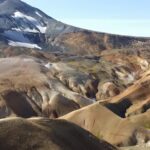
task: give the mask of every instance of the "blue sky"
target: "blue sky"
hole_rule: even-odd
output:
[[[40,9],[46,13],[50,16],[58,20],[75,26],[93,30],[98,31],[120,34],[138,36],[145,36],[150,37],[150,0],[24,0],[22,1],[26,2],[31,5]]]

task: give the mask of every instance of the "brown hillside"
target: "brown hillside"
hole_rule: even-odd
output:
[[[8,118],[6,119],[1,119],[0,122],[0,149],[3,150],[35,150],[88,150],[117,150],[117,149],[106,142],[101,140],[101,141],[91,134],[83,129],[71,123],[61,120],[50,120],[43,118],[27,119],[29,120],[18,118]]]

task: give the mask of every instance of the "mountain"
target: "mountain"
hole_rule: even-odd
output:
[[[30,6],[20,0],[0,0],[0,149],[41,149],[46,150],[47,148],[52,149],[87,149],[91,150],[96,149],[117,149],[109,144],[125,149],[136,149],[145,150],[150,148],[150,85],[150,39],[116,35],[91,31],[71,26],[58,21],[42,12],[38,9]],[[62,120],[66,120],[73,123],[68,123]],[[36,118],[27,119],[34,116]],[[91,135],[94,139],[90,139]]]
[[[98,53],[102,50],[109,49],[127,47],[132,47],[138,43],[143,43],[149,41],[149,39],[143,38],[128,37],[126,36],[113,35],[104,33],[100,33],[82,29],[67,25],[52,18],[47,15],[38,9],[33,7],[25,3],[20,0],[0,0],[0,39],[1,43],[12,46],[21,47],[33,48],[46,50],[51,51],[67,52],[71,53],[86,54]]]
[[[0,3],[0,34],[1,40],[7,43],[12,46],[19,46],[24,47],[41,49],[42,48],[38,45],[44,45],[46,40],[44,35],[48,32],[51,36],[58,33],[63,32],[72,31],[71,27],[59,22],[52,18],[48,16],[37,8],[32,7],[25,3],[20,0],[1,0]]]

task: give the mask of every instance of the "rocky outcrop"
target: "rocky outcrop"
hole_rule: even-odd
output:
[[[87,96],[93,98],[95,98],[95,95],[97,91],[97,84],[98,84],[94,78],[88,74],[86,73],[84,73],[68,66],[66,63],[57,63],[53,64],[49,64],[54,70],[53,72],[57,78],[73,91],[82,95]]]
[[[119,88],[113,83],[111,82],[107,82],[101,85],[101,83],[99,83],[98,88],[98,93],[96,94],[96,98],[99,99],[105,99],[111,97],[113,97],[119,94],[120,92]]]
[[[61,63],[59,67],[59,63],[48,64],[42,60],[31,57],[23,56],[24,57],[19,57],[0,59],[1,66],[0,67],[1,74],[0,75],[0,87],[1,105],[0,109],[2,117],[7,116],[14,114],[21,117],[42,116],[51,117],[58,117],[63,115],[69,112],[90,104],[95,101],[90,99],[81,91],[86,91],[84,83],[87,81],[91,80],[90,76],[85,75],[79,73],[72,69],[71,72],[68,72],[68,76],[66,75],[67,71],[67,66],[66,68],[61,65]],[[76,90],[71,90],[71,86],[69,86],[74,84],[74,89],[79,89],[78,94]],[[60,74],[64,74],[65,79],[61,78]],[[66,85],[64,82],[70,83]],[[80,78],[81,75],[81,80]]]
[[[149,92],[149,82],[150,78],[149,73],[150,72],[148,68],[148,70],[142,74],[141,75],[140,79],[134,82],[134,84],[128,87],[128,88],[118,95],[110,99],[107,99],[108,103],[113,105],[114,104],[118,104],[122,102],[126,99],[130,104],[129,107],[127,107],[125,112],[124,113],[125,116],[130,116],[135,115],[146,112],[150,107]],[[113,111],[112,108],[111,110]]]
[[[71,100],[70,100],[63,96],[59,94],[55,94],[57,95],[54,95],[51,99],[49,103],[50,104],[45,107],[47,108],[43,108],[43,113],[44,115],[49,117],[50,118],[57,118],[66,114],[72,111],[79,109],[81,107],[78,104]]]

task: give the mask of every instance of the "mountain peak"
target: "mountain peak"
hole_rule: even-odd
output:
[[[37,44],[38,42],[38,44],[44,41],[44,34],[47,28],[49,20],[54,20],[47,15],[38,9],[31,6],[27,4],[20,0],[0,0],[0,32],[1,30],[0,36],[3,37],[4,37],[9,45],[16,46],[20,46],[32,48],[37,48],[41,49]]]
[[[64,32],[74,30],[68,25],[66,25],[50,17],[40,10],[36,8],[31,6],[20,0],[0,0],[0,32],[1,30],[0,36],[5,38],[2,39],[6,39],[6,43],[7,43],[12,46],[21,46],[31,48],[37,48],[42,49],[37,45],[44,43],[46,39],[45,40],[45,35],[55,36]],[[48,28],[49,32],[46,32]]]
[[[27,12],[32,10],[33,8],[29,5],[20,0],[0,0],[0,14],[11,14],[17,10],[27,11],[25,12]]]

